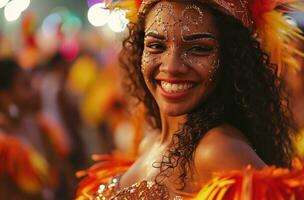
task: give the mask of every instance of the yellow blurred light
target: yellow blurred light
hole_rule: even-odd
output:
[[[68,80],[68,84],[71,89],[76,92],[80,94],[86,93],[85,92],[96,79],[98,74],[97,65],[97,63],[91,58],[87,56],[83,56],[79,58],[78,58],[73,65],[69,74]]]

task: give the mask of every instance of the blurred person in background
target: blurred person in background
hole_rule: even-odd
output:
[[[67,62],[62,56],[61,54],[57,53],[42,66],[36,69],[33,75],[33,87],[38,95],[37,98],[41,100],[41,106],[38,119],[43,131],[48,132],[53,134],[48,134],[53,144],[56,148],[57,155],[60,155],[61,159],[56,161],[60,163],[64,163],[61,168],[63,174],[60,175],[61,179],[58,194],[58,198],[65,199],[71,199],[76,186],[75,172],[87,164],[86,151],[82,138],[80,134],[82,124],[78,108],[77,100],[68,89],[66,86],[67,77],[69,73],[71,62]],[[67,197],[64,196],[68,193]]]
[[[76,170],[82,167],[86,164],[85,148],[84,148],[82,140],[80,136],[81,122],[78,106],[77,98],[75,98],[66,86],[67,78],[70,71],[71,63],[67,61],[57,52],[42,68],[40,74],[41,76],[39,85],[37,89],[39,93],[41,100],[41,111],[43,115],[56,123],[62,128],[63,134],[63,139],[65,140],[66,144],[70,150],[69,160],[73,165]]]
[[[6,59],[0,61],[0,121],[0,128],[4,133],[12,135],[25,141],[35,151],[39,154],[46,164],[42,166],[48,165],[47,170],[49,179],[48,182],[49,186],[48,189],[40,199],[72,199],[76,184],[76,179],[74,174],[85,161],[81,155],[83,150],[81,145],[76,144],[72,151],[69,140],[75,141],[75,137],[71,135],[67,135],[69,129],[65,129],[63,123],[59,123],[58,118],[54,118],[43,110],[43,102],[38,89],[40,82],[45,78],[38,69],[34,71],[25,70],[19,66],[17,62],[12,59]],[[43,92],[52,94],[52,88],[44,88]],[[62,83],[59,80],[54,80],[50,84]],[[14,157],[7,157],[10,161]],[[59,100],[58,95],[54,100]],[[17,142],[13,142],[15,145]],[[75,123],[75,128],[77,123]],[[67,108],[68,106],[63,107]]]
[[[1,167],[0,174],[1,186],[0,199],[54,199],[55,192],[52,189],[52,184],[50,179],[50,170],[46,161],[48,152],[46,150],[43,136],[41,134],[35,120],[32,116],[32,110],[39,103],[34,100],[34,93],[31,88],[29,76],[18,64],[14,59],[4,59],[0,61],[0,132],[1,130],[0,145]],[[28,178],[26,174],[30,174]],[[27,177],[22,181],[23,177]]]
[[[88,155],[99,152],[106,153],[110,153],[112,149],[111,129],[107,121],[111,118],[105,111],[105,109],[108,105],[108,101],[113,99],[113,94],[116,90],[114,78],[112,73],[107,73],[103,66],[94,53],[86,51],[83,51],[76,60],[72,63],[65,86],[65,99],[69,101],[73,101],[73,107],[78,109],[81,121],[82,121],[81,130],[85,145]],[[79,123],[77,127],[81,127]]]
[[[32,112],[33,108],[38,107],[39,102],[38,99],[34,99],[35,95],[33,90],[31,88],[30,77],[30,73],[26,72],[19,66],[17,62],[11,59],[5,59],[0,61],[0,100],[1,124],[1,128],[9,131],[13,130],[15,132],[24,131],[19,129],[23,122],[24,116]]]

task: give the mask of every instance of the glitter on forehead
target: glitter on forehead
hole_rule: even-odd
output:
[[[175,41],[177,36],[175,35],[177,34],[176,29],[178,24],[181,23],[181,20],[176,19],[175,13],[174,12],[173,5],[169,2],[160,2],[156,7],[155,13],[153,16],[154,21],[150,24],[146,28],[145,32],[150,32],[152,28],[153,33],[154,32],[156,32],[161,33],[165,35],[166,39],[168,39],[168,28],[171,27],[172,29],[173,30],[169,33],[172,35],[172,40]],[[166,16],[168,17],[163,17],[164,14]],[[163,15],[161,15],[162,12]]]
[[[204,15],[201,9],[197,6],[193,4],[191,4],[186,7],[182,13],[182,17],[186,22],[186,24],[194,24],[198,25],[198,24],[203,22],[203,17]],[[192,16],[192,17],[185,12],[189,11],[191,10],[195,10],[200,15],[198,16],[200,17],[196,18]]]
[[[233,16],[237,19],[241,21],[244,25],[252,31],[253,29],[253,21],[249,13],[249,0],[198,0],[198,2],[206,3],[219,10],[225,13]],[[145,15],[149,9],[149,6],[154,3],[161,1],[162,0],[143,0],[143,1],[139,10],[139,16],[145,16]],[[185,2],[189,2],[189,0],[182,0]]]
[[[156,13],[154,17],[155,20],[146,28],[145,32],[150,32],[153,26],[155,29],[151,32],[157,33],[163,32],[164,33],[166,38],[168,38],[167,26],[169,25],[168,23],[164,22],[163,18],[160,15],[163,11],[167,13],[170,17],[171,18],[174,16],[173,11],[172,5],[170,4],[166,4],[162,2],[158,4],[156,9]]]
[[[194,4],[190,4],[192,5],[187,5],[187,6],[184,11],[183,10],[182,16],[185,16],[185,12],[192,9],[198,12],[200,16],[199,15],[199,20],[202,20],[202,18],[204,15],[201,9],[201,8]]]
[[[184,33],[190,32],[193,34],[199,34],[202,32],[198,30],[202,27],[204,20],[204,13],[202,9],[198,6],[194,4],[186,5],[186,8],[181,12],[181,16],[177,18],[177,16],[173,8],[173,4],[167,1],[163,1],[158,3],[155,7],[153,12],[153,16],[149,18],[155,21],[153,21],[146,26],[145,32],[152,32],[165,35],[168,40],[168,28],[171,27],[170,32],[173,41],[175,41],[177,37],[178,32],[176,31],[179,26],[181,31],[180,35],[185,35]],[[179,43],[175,43],[176,46],[179,46]]]
[[[203,25],[203,20],[204,14],[200,7],[194,4],[190,4],[192,5],[189,5],[183,10],[182,15],[182,19],[184,19],[184,21],[182,23],[181,34],[184,41],[184,36],[186,32],[191,32],[190,25],[195,25],[196,28],[198,28]],[[197,12],[199,16],[197,17],[198,16],[189,15],[188,11],[191,11],[189,10],[193,10]],[[193,31],[195,30],[192,30],[192,34],[197,34],[194,32]],[[200,32],[196,32],[198,33]]]

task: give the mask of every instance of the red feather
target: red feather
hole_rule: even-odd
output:
[[[138,10],[142,2],[142,0],[135,0],[136,8],[137,6]]]
[[[260,26],[263,22],[263,18],[262,18],[264,13],[272,11],[277,4],[278,1],[274,0],[253,0],[250,7],[251,13],[253,20],[255,23],[257,27],[261,27]]]

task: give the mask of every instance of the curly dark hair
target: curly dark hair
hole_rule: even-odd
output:
[[[181,184],[181,189],[185,188],[185,180],[192,176],[188,173],[193,165],[193,155],[198,144],[207,131],[225,122],[239,129],[247,138],[255,151],[267,164],[285,167],[289,167],[294,154],[293,139],[296,133],[296,127],[291,116],[286,93],[281,79],[276,76],[276,65],[271,64],[269,60],[269,56],[261,50],[259,43],[250,33],[248,29],[242,25],[242,23],[234,18],[212,8],[210,8],[214,15],[220,35],[221,66],[219,72],[219,81],[215,90],[204,102],[191,112],[187,114],[187,120],[173,136],[168,152],[159,163],[152,165],[161,169],[155,180],[158,182],[171,175],[174,167],[180,167],[179,179]],[[145,105],[147,109],[147,117],[155,128],[161,129],[160,116],[158,106],[145,84],[143,76],[141,72],[141,61],[144,45],[144,16],[139,16],[138,23],[129,25],[129,36],[124,40],[120,58],[121,65],[126,72],[125,86],[129,93],[133,95],[137,100]]]

